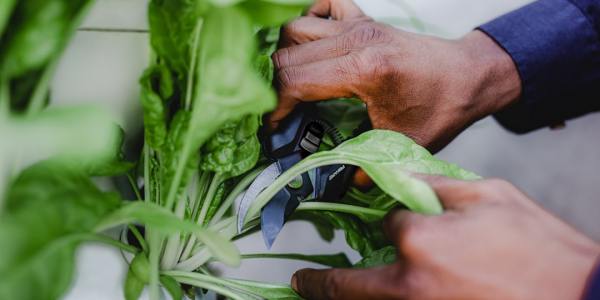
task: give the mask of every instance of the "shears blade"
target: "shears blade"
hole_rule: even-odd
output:
[[[285,220],[286,208],[291,200],[290,195],[285,188],[279,191],[263,209],[261,213],[261,229],[266,248],[270,250],[276,238],[284,226]]]
[[[280,168],[276,162],[270,165],[257,176],[257,177],[248,188],[244,194],[239,204],[238,212],[237,217],[237,227],[238,233],[241,233],[243,229],[245,223],[245,219],[249,209],[254,201],[257,197],[263,190],[274,182],[281,173]]]

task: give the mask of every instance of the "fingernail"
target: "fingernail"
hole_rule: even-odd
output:
[[[297,284],[297,277],[296,273],[292,276],[291,281],[291,285],[292,289],[296,291],[296,292],[298,291]]]

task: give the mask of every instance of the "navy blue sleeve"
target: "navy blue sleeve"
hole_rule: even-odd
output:
[[[583,300],[596,300],[600,299],[600,259],[595,269],[589,279],[588,282],[585,293]]]
[[[497,42],[512,58],[518,70],[522,83],[521,98],[512,106],[496,114],[496,119],[505,127],[515,132],[522,133],[543,127],[560,124],[569,119],[600,110],[600,0],[540,0],[496,19],[478,28]]]

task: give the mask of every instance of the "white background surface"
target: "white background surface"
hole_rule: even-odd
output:
[[[484,176],[501,177],[511,180],[547,208],[596,239],[600,240],[600,200],[598,196],[600,178],[597,171],[600,165],[598,130],[600,126],[600,115],[594,115],[569,123],[566,130],[555,132],[543,130],[524,136],[515,136],[505,131],[490,119],[477,123],[449,146],[440,156]],[[122,125],[128,129],[136,129],[140,121],[137,80],[148,60],[147,35],[142,33],[102,33],[82,31],[78,33],[64,56],[53,84],[52,99],[58,105],[86,102],[100,103],[115,113]],[[427,24],[426,29],[434,34],[457,38],[485,21],[524,4],[527,0],[413,0],[404,2]],[[88,245],[79,250],[77,278],[66,299],[122,299],[121,291],[126,265],[117,251],[100,246]],[[147,27],[145,23],[146,4],[145,0],[99,0],[83,27],[142,29]],[[285,227],[274,247],[274,252],[333,253],[346,250],[354,261],[359,257],[346,247],[342,235],[338,235],[332,244],[321,242],[311,225],[300,223],[292,223]],[[287,282],[293,271],[308,264],[293,262],[253,260],[245,262],[238,270],[225,269],[225,275],[260,280]],[[357,0],[366,12],[377,19],[388,20],[393,17],[396,24],[406,24],[405,7],[392,0]],[[264,252],[264,247],[259,236],[252,236],[237,243],[244,252]]]

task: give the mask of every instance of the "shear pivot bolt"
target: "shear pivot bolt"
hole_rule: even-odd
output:
[[[303,183],[302,175],[298,175],[300,176],[295,177],[288,185],[290,188],[295,189],[299,189],[302,187]]]

